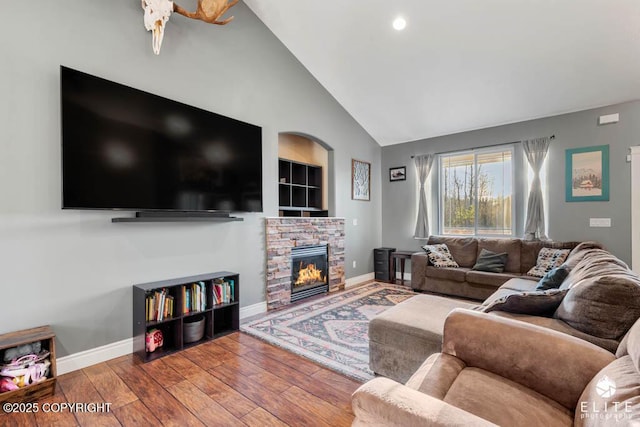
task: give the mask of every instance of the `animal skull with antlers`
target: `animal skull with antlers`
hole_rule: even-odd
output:
[[[164,27],[172,12],[175,12],[192,19],[197,19],[209,23],[220,25],[224,25],[233,20],[233,16],[223,20],[219,20],[227,11],[227,10],[235,5],[240,0],[198,0],[196,12],[189,12],[173,2],[169,0],[141,0],[141,4],[144,11],[144,23],[147,31],[152,31],[152,43],[154,54],[159,54],[164,32]]]

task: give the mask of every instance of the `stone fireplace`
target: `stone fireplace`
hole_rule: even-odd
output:
[[[267,261],[266,284],[266,298],[268,310],[285,306],[300,298],[297,290],[293,291],[295,287],[295,282],[299,277],[294,278],[300,268],[299,262],[294,266],[293,261],[301,249],[320,246],[326,255],[325,288],[304,285],[301,293],[313,287],[317,287],[315,293],[331,292],[344,288],[345,281],[344,266],[344,250],[345,222],[344,218],[310,217],[278,217],[266,219],[266,243]],[[315,257],[320,255],[313,255],[314,259],[306,264],[314,264],[314,269],[322,269]],[[308,271],[304,274],[317,274]]]

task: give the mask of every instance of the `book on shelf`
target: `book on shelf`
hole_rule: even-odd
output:
[[[183,313],[186,314],[194,312],[198,312],[206,310],[207,304],[206,286],[204,282],[200,281],[200,282],[182,286],[183,300]]]
[[[235,284],[233,279],[224,279],[220,278],[214,280],[213,290],[214,304],[223,304],[230,303],[235,301]]]
[[[146,321],[162,321],[166,319],[174,317],[174,297],[168,294],[168,290],[164,288],[146,294]]]

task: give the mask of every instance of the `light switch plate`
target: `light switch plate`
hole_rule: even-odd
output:
[[[599,116],[598,125],[603,125],[615,123],[619,122],[619,113],[614,113],[616,114],[612,114]]]
[[[611,227],[611,218],[590,218],[589,222],[589,226],[592,227]]]

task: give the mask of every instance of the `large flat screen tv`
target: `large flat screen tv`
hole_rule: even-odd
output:
[[[262,128],[119,84],[62,66],[61,71],[62,143],[62,206],[69,209],[107,209],[200,212],[205,211],[262,212]]]

